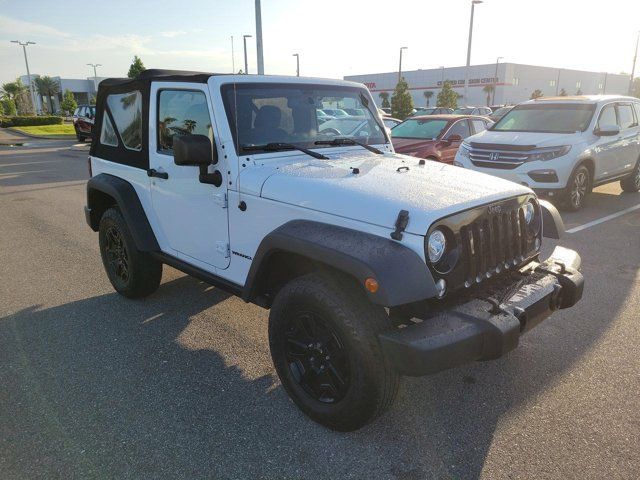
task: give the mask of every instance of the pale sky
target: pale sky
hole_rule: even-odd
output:
[[[0,82],[11,81],[25,72],[22,49],[9,40],[36,41],[37,45],[28,47],[31,73],[70,78],[85,78],[94,74],[85,63],[101,63],[98,76],[125,76],[134,53],[140,55],[146,67],[231,72],[231,34],[235,39],[235,69],[243,68],[242,34],[254,35],[248,42],[249,72],[256,73],[254,0],[99,0],[0,0]],[[267,74],[295,74],[295,52],[300,53],[301,75],[340,78],[347,75],[398,70],[398,47],[408,47],[403,56],[403,70],[465,65],[471,0],[389,0],[385,1],[313,0],[262,0],[265,70]],[[631,71],[636,36],[640,26],[640,0],[579,1],[575,0],[485,0],[476,10],[471,64],[494,63],[499,55],[509,62],[617,73]]]

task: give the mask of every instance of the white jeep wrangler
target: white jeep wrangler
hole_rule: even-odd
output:
[[[269,337],[272,358],[283,386],[298,407],[317,422],[337,430],[355,430],[382,413],[394,400],[401,375],[425,375],[472,361],[498,358],[517,346],[520,335],[536,325],[556,309],[572,307],[582,296],[583,282],[578,254],[558,246],[546,262],[538,259],[542,235],[558,238],[564,227],[556,210],[521,185],[469,170],[395,154],[368,90],[362,85],[346,81],[148,70],[135,79],[107,79],[100,83],[87,189],[86,220],[97,233],[105,270],[116,291],[133,299],[154,293],[160,284],[163,264],[167,264],[270,310]],[[364,111],[368,125],[354,139],[318,125],[317,110],[330,105]]]

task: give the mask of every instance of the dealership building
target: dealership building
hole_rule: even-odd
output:
[[[500,63],[470,66],[467,73],[464,66],[458,67],[403,71],[402,75],[408,83],[415,106],[424,106],[428,103],[423,92],[433,92],[428,104],[435,107],[437,95],[440,91],[444,82],[449,81],[459,96],[458,105],[480,106],[487,105],[516,104],[529,99],[535,90],[540,90],[544,96],[560,95],[563,90],[568,95],[581,94],[627,94],[631,76],[626,75],[536,66],[512,63]],[[377,104],[381,104],[382,100],[379,94],[385,92],[391,95],[398,81],[398,71],[385,73],[377,73],[347,76],[343,79],[364,83],[370,90]],[[489,95],[485,89],[487,85],[495,87],[495,92]],[[468,78],[467,98],[464,98],[465,90],[465,78]]]
[[[88,77],[85,79],[73,79],[63,78],[55,76],[51,78],[59,84],[59,91],[53,100],[55,113],[60,110],[60,105],[64,92],[68,90],[72,92],[77,103],[80,104],[86,104],[90,103],[91,98],[96,96],[97,92],[97,86],[105,77]],[[38,94],[34,84],[34,90],[36,98],[36,110],[42,112],[42,98]],[[23,84],[29,86],[30,84],[30,79],[26,74],[20,77]],[[36,74],[32,74],[31,78],[35,79],[41,75]]]

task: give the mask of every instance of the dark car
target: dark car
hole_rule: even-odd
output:
[[[414,113],[409,116],[413,117],[425,115],[440,115],[451,114],[453,113],[453,109],[442,107],[431,107],[425,108],[420,108]]]
[[[459,146],[464,139],[487,129],[492,123],[487,117],[468,115],[450,115],[428,115],[409,118],[391,130],[392,142],[396,152],[420,158],[439,161],[445,163],[452,164]]]
[[[493,113],[488,116],[494,123],[498,122],[501,118],[505,116],[513,107],[514,106],[506,106],[497,109],[493,111]]]
[[[80,105],[75,111],[73,115],[73,124],[78,141],[83,142],[87,139],[91,139],[95,116],[95,105]]]

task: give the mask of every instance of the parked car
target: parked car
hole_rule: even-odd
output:
[[[349,117],[350,115],[345,111],[346,110],[334,108],[336,109],[326,108],[321,109],[327,114],[327,115],[332,116],[335,118],[345,117]]]
[[[87,139],[91,139],[95,116],[95,106],[91,105],[80,105],[74,112],[72,119],[73,121],[74,128],[78,141],[83,142]]]
[[[357,117],[352,116],[336,118],[328,121],[319,126],[319,133],[325,135],[353,137],[366,137],[370,136],[372,130],[379,130],[379,126],[372,122],[369,115]]]
[[[332,116],[327,114],[326,112],[321,109],[316,109],[316,116],[318,123],[318,125],[320,125],[326,122],[326,121],[335,119],[336,118]]]
[[[517,105],[488,130],[473,136],[463,143],[456,157],[457,164],[532,187],[540,195],[558,199],[570,210],[578,210],[583,207],[586,195],[596,186],[619,180],[624,192],[638,192],[640,188],[640,100],[631,97],[602,95],[590,95],[577,97],[544,97]]]
[[[424,107],[420,110],[409,116],[412,117],[427,115],[442,115],[451,114],[455,111],[453,109],[442,107],[436,107],[424,108]]]
[[[453,112],[453,114],[462,115],[470,115],[489,116],[492,112],[491,108],[482,106],[474,107],[462,107],[456,108]]]
[[[502,107],[498,108],[491,113],[488,117],[489,118],[495,123],[499,120],[510,111],[513,107],[514,106],[504,106],[506,107]]]
[[[105,79],[100,83],[97,98],[96,137],[91,145],[85,218],[97,238],[106,275],[117,292],[128,298],[144,298],[159,289],[164,263],[269,310],[268,337],[272,359],[283,389],[306,415],[329,428],[345,431],[358,429],[391,407],[402,375],[425,375],[473,361],[495,359],[516,348],[521,336],[558,309],[569,308],[581,299],[583,288],[579,254],[558,247],[547,261],[540,259],[542,235],[557,237],[563,226],[557,211],[526,187],[470,171],[430,162],[420,166],[408,165],[406,156],[394,153],[367,87],[350,82],[258,75],[220,75],[150,69],[131,79]],[[309,119],[317,102],[337,98],[360,105],[371,128],[359,139],[325,136]],[[216,415],[231,415],[222,408],[237,408],[226,400],[212,407]],[[152,359],[163,344],[145,343],[145,356]],[[118,310],[139,309],[135,303],[123,301]],[[500,237],[488,225],[502,224]],[[172,366],[177,371],[192,367],[181,363]]]
[[[396,152],[421,158],[452,164],[458,147],[463,140],[476,133],[483,131],[492,124],[486,117],[462,115],[429,115],[418,117],[411,117],[395,127],[391,131],[392,142]]]
[[[343,110],[352,116],[364,116],[365,114],[364,110],[356,108],[344,108],[341,110]]]
[[[401,123],[402,123],[402,121],[398,119],[391,117],[383,117],[382,119],[385,126],[389,131],[397,125]]]

